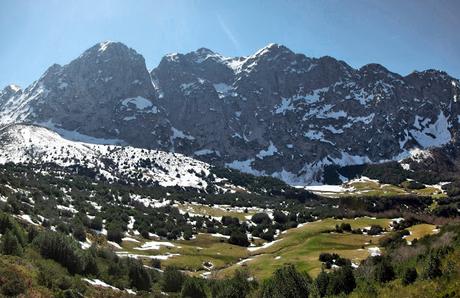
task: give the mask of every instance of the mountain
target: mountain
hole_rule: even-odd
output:
[[[211,184],[224,191],[228,191],[236,186],[226,182],[224,187],[219,187],[219,182],[226,181],[210,172],[212,166],[203,162],[184,156],[182,154],[135,148],[128,146],[104,145],[71,141],[63,138],[56,133],[51,131],[46,128],[33,125],[13,124],[0,129],[0,144],[2,148],[0,155],[0,164],[12,163],[21,164],[30,163],[41,166],[44,171],[48,170],[47,166],[54,169],[54,165],[63,168],[72,168],[76,171],[99,180],[130,184],[154,184],[165,187],[174,186],[204,190]]]
[[[14,123],[32,123],[50,128],[67,138],[95,143],[130,145],[136,147],[182,153],[219,166],[225,166],[258,175],[271,175],[292,184],[308,184],[322,181],[324,167],[328,165],[342,166],[402,159],[409,156],[412,149],[438,147],[457,142],[460,82],[443,71],[428,70],[403,76],[392,72],[378,64],[369,64],[357,69],[331,57],[311,58],[294,52],[282,45],[271,44],[247,57],[226,57],[205,48],[186,54],[167,54],[155,69],[148,71],[142,56],[121,43],[103,42],[92,47],[75,60],[64,66],[52,65],[42,77],[24,90],[8,87],[0,93],[0,123],[5,126]]]

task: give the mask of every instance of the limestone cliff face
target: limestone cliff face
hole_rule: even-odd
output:
[[[8,87],[0,93],[0,123],[26,122],[42,124],[59,132],[73,132],[75,136],[85,135],[105,140],[114,140],[134,146],[178,152],[216,164],[237,168],[250,173],[272,175],[291,183],[304,184],[321,179],[321,169],[328,164],[344,165],[403,158],[408,149],[439,147],[456,140],[459,110],[457,100],[460,93],[459,81],[440,71],[430,70],[403,76],[391,72],[377,64],[368,64],[357,70],[331,57],[311,58],[293,52],[284,46],[271,44],[251,56],[228,58],[204,48],[187,54],[171,54],[164,57],[158,66],[149,73],[142,56],[120,43],[105,42],[94,46],[66,66],[54,65],[36,82],[24,90]]]

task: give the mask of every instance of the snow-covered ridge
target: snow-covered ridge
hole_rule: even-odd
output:
[[[459,121],[459,108],[456,102],[460,94],[459,81],[442,72],[432,70],[403,76],[391,72],[381,65],[371,64],[356,69],[332,57],[308,57],[301,53],[295,53],[282,45],[270,44],[254,53],[240,57],[227,57],[204,48],[188,53],[167,55],[158,66],[149,73],[143,57],[134,50],[116,42],[102,42],[85,51],[83,55],[64,66],[52,65],[41,78],[21,91],[8,86],[0,94],[0,124],[35,123],[57,132],[66,139],[104,145],[129,145],[182,153],[209,162],[234,168],[257,175],[271,175],[293,185],[321,183],[324,167],[331,165],[344,165],[402,159],[410,156],[409,150],[439,147],[458,141]]]
[[[126,146],[92,144],[67,140],[63,138],[58,134],[43,127],[32,125],[18,124],[0,128],[0,164],[9,162],[18,163],[44,163],[51,162],[63,166],[81,165],[96,170],[107,179],[117,180],[123,178],[135,177],[146,182],[157,183],[162,186],[170,186],[191,187],[201,189],[206,188],[208,183],[203,179],[210,174],[210,165],[206,163],[179,154],[160,151],[143,149]]]

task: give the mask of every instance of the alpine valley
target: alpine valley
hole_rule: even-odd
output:
[[[311,58],[277,44],[270,44],[248,57],[227,57],[204,48],[185,54],[167,54],[155,69],[148,70],[141,54],[119,42],[102,42],[90,48],[67,65],[52,65],[39,79],[24,89],[12,84],[0,91],[0,297],[208,297],[231,298],[254,297],[459,297],[460,289],[460,81],[439,70],[415,71],[403,77],[378,64],[368,64],[358,69],[331,57]]]

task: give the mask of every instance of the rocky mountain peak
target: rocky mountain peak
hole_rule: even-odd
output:
[[[2,90],[0,92],[1,96],[11,96],[16,93],[20,91],[22,91],[21,90],[20,86],[13,84],[11,84],[7,86]]]
[[[193,52],[191,52],[191,54],[195,54],[197,56],[205,58],[210,55],[216,55],[216,53],[211,50],[207,48],[202,47]]]
[[[16,95],[22,93],[22,91],[20,87],[14,84],[11,84],[7,86],[2,90],[0,92],[0,107],[2,106],[9,100]]]
[[[105,41],[96,44],[84,52],[80,57],[92,57],[97,56],[95,57],[122,56],[133,56],[140,55],[133,49],[120,42]]]
[[[197,64],[201,66],[203,65],[210,64],[222,64],[225,59],[225,57],[224,57],[218,53],[216,53],[209,49],[204,47],[191,52],[184,55],[183,56],[187,61],[188,63]]]
[[[7,104],[8,108],[4,113],[15,116],[2,117],[2,122],[27,118],[29,122],[41,124],[51,127],[60,127],[83,134],[106,137],[110,135],[107,139],[117,139],[120,132],[117,123],[126,119],[135,119],[138,113],[154,115],[161,110],[154,105],[155,98],[155,92],[150,75],[146,67],[144,59],[140,54],[121,43],[115,42],[103,42],[95,45],[67,65],[61,66],[56,64],[50,67],[39,80],[27,88],[24,95],[13,100]]]
[[[361,72],[365,72],[382,73],[388,73],[389,71],[389,70],[380,64],[376,63],[370,63],[363,66],[358,70]]]
[[[282,45],[275,43],[269,43],[268,45],[262,48],[256,52],[253,56],[262,56],[266,55],[270,56],[283,53],[290,54],[294,53],[289,49],[283,45]]]
[[[321,181],[323,169],[328,166],[367,163],[402,158],[412,148],[440,147],[456,141],[460,109],[456,103],[460,95],[459,82],[443,72],[428,70],[403,77],[374,62],[356,70],[344,62],[331,57],[312,58],[296,53],[279,44],[270,44],[253,54],[245,57],[227,57],[204,48],[185,54],[167,54],[149,75],[142,56],[123,44],[105,41],[92,47],[75,60],[64,66],[53,66],[37,81],[20,94],[11,96],[0,108],[1,123],[22,121],[41,124],[68,135],[96,138],[100,142],[116,141],[138,147],[166,150],[186,154],[217,165],[230,167],[254,174],[275,176],[293,184],[305,184]]]

